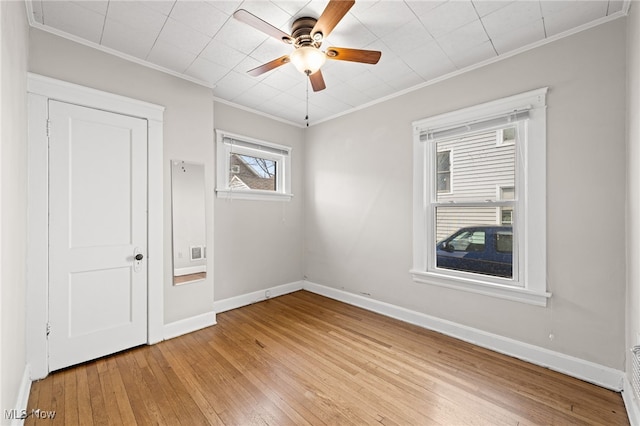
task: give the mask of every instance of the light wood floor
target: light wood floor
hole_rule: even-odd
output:
[[[24,424],[203,425],[306,425],[438,425],[553,425],[626,425],[628,421],[620,394],[429,331],[307,292],[301,291],[218,315],[218,325],[152,346],[140,347],[52,374],[32,386],[28,408],[57,412],[53,421],[29,417]]]

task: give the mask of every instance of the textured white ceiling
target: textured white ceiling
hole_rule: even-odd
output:
[[[32,26],[56,33],[152,66],[210,87],[217,98],[304,126],[307,104],[307,78],[289,63],[258,77],[247,76],[246,71],[290,52],[293,48],[234,19],[232,13],[241,7],[289,34],[292,21],[301,16],[319,17],[327,4],[328,0],[248,1],[233,0],[227,1],[165,0],[151,1],[95,0],[81,1],[26,0]],[[526,1],[455,0],[443,1],[358,0],[326,40],[322,47],[335,46],[383,51],[378,65],[329,60],[321,69],[328,89],[315,93],[309,88],[309,119],[312,124],[459,71],[562,35],[624,15],[629,8],[629,1],[617,0],[560,1],[556,0]]]

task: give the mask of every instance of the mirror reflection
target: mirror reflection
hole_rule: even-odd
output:
[[[205,204],[205,188],[204,165],[185,162],[174,159],[171,163],[172,213],[173,273],[174,285],[178,285],[206,279],[206,251]]]

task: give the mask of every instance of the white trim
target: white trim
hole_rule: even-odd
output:
[[[383,302],[366,297],[307,281],[304,281],[303,289],[318,294],[374,312],[431,330],[504,354],[553,370],[615,391],[621,391],[623,387],[624,372],[585,360],[505,337],[490,333],[477,329]]]
[[[152,344],[162,340],[164,295],[163,196],[163,165],[164,151],[162,135],[164,107],[93,89],[35,74],[27,73],[29,131],[28,144],[28,209],[27,213],[28,229],[27,241],[29,253],[27,272],[27,329],[27,361],[30,366],[30,376],[32,380],[43,378],[48,374],[48,354],[46,332],[48,317],[48,141],[47,135],[48,101],[50,99],[146,119],[148,130],[148,235],[147,243],[148,277],[148,320],[147,343]]]
[[[546,105],[546,94],[548,91],[548,87],[544,87],[539,89],[529,91],[460,109],[440,114],[423,119],[414,121],[412,125],[416,131],[424,132],[427,129],[444,129],[462,125],[466,122],[485,117],[488,118],[508,115],[515,110],[529,110],[539,108],[544,108]]]
[[[26,277],[26,298],[29,302],[26,306],[26,348],[27,362],[31,365],[30,378],[34,380],[44,378],[48,374],[47,353],[48,290],[48,173],[48,147],[46,133],[46,123],[48,116],[47,96],[28,93],[28,173],[27,244],[29,255],[27,260]]]
[[[625,375],[623,385],[623,389],[621,393],[628,417],[631,425],[640,425],[640,407],[637,399],[634,394],[632,386],[628,379],[628,375]]]
[[[47,96],[47,98],[108,111],[114,111],[131,116],[143,118],[154,121],[163,122],[163,117],[164,107],[146,102],[110,93],[64,81],[28,72],[28,92]]]
[[[148,327],[147,344],[153,344],[162,341],[164,320],[164,185],[164,154],[163,131],[163,121],[149,120],[148,136],[149,140],[148,151],[148,230],[147,234],[148,282]]]
[[[431,272],[427,272],[415,270],[411,270],[412,277],[415,282],[436,285],[443,287],[509,300],[540,306],[546,306],[547,300],[552,294],[548,292],[539,292],[509,285],[501,285],[491,282],[484,282],[478,279],[467,279],[460,277],[451,278],[453,276]]]
[[[30,379],[30,368],[28,364],[25,367],[20,385],[19,391],[17,396],[15,408],[14,413],[22,413],[27,412],[29,396],[32,383]],[[24,419],[18,419],[14,418],[11,422],[11,426],[20,426],[24,424]]]
[[[235,190],[220,189],[216,189],[217,198],[228,199],[253,200],[264,201],[290,201],[294,194],[285,194],[269,191],[249,190],[233,189]]]
[[[164,325],[163,330],[163,340],[170,339],[186,334],[217,324],[215,312],[208,312],[203,314],[198,315]]]
[[[279,296],[298,291],[303,289],[303,281],[298,281],[290,283],[272,287],[265,289],[217,301],[214,301],[214,310],[216,313],[220,313],[238,308]],[[269,296],[267,296],[267,292],[269,292]]]

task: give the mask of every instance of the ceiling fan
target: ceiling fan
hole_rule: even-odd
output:
[[[293,22],[290,36],[284,32],[243,9],[239,9],[233,14],[234,18],[257,29],[270,36],[294,46],[294,50],[291,54],[280,57],[248,71],[248,75],[257,76],[290,62],[300,71],[309,77],[313,90],[317,92],[326,88],[325,82],[320,69],[327,59],[348,61],[372,64],[376,64],[381,56],[381,52],[377,51],[334,47],[330,47],[325,51],[319,50],[322,43],[355,3],[355,0],[330,0],[324,11],[318,19],[310,17],[300,17]]]

